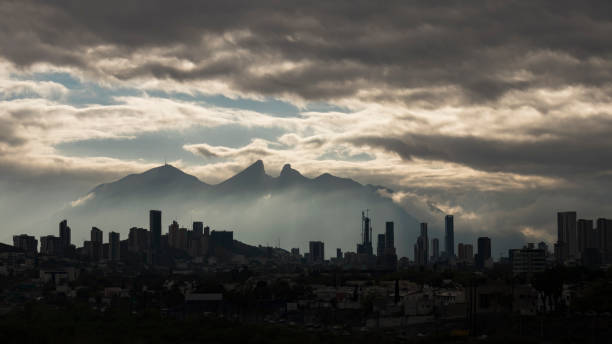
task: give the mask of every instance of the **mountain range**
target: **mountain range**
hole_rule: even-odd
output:
[[[343,178],[326,173],[314,178],[308,178],[286,164],[277,178],[267,174],[262,161],[258,160],[244,170],[217,185],[210,185],[168,164],[160,166],[139,174],[132,174],[113,182],[98,185],[62,214],[71,222],[73,228],[89,228],[93,225],[103,229],[117,231],[125,238],[130,227],[135,226],[148,228],[148,209],[162,209],[164,233],[171,220],[177,220],[183,227],[191,228],[191,221],[202,221],[213,229],[234,230],[236,238],[248,244],[279,245],[284,248],[297,247],[307,251],[309,241],[325,241],[327,256],[334,255],[336,249],[355,251],[355,246],[361,239],[361,212],[367,208],[372,219],[374,236],[384,232],[385,221],[394,221],[396,247],[400,256],[407,254],[409,245],[416,233],[417,221],[387,197],[383,197],[379,191],[381,186],[363,185],[351,179]]]

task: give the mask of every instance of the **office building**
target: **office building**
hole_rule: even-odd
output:
[[[310,241],[309,244],[309,257],[310,263],[323,263],[324,261],[324,243],[320,241]]]
[[[612,263],[612,219],[599,218],[597,221],[597,233],[599,237],[598,246],[601,252],[602,258],[605,263]]]
[[[342,259],[342,257],[343,257],[341,248],[337,248],[336,254],[336,258],[338,259]]]
[[[384,254],[386,241],[385,243],[385,234],[378,234],[377,238],[377,255],[378,257],[382,257]]]
[[[513,249],[509,250],[509,256],[512,266],[513,274],[517,275],[520,274],[532,274],[544,271],[546,270],[546,252],[544,249],[536,248],[534,244],[528,244],[527,246],[521,249]]]
[[[576,212],[571,211],[569,212],[561,212],[557,213],[557,243],[556,248],[557,260],[564,261],[570,258],[575,258],[579,257],[579,253],[577,240],[576,221]]]
[[[59,223],[59,231],[60,245],[63,251],[67,249],[71,244],[71,230],[69,226],[67,224],[67,220],[64,220]]]
[[[120,234],[116,232],[111,231],[110,233],[109,231],[109,244],[108,259],[112,261],[119,261],[120,259]]]
[[[20,235],[13,235],[13,246],[22,250],[27,253],[36,254],[38,250],[38,242],[34,236],[31,236],[24,234]]]
[[[453,215],[445,215],[445,254],[449,259],[455,257],[454,244],[454,219]]]
[[[103,231],[96,227],[92,227],[90,231],[90,240],[88,244],[84,245],[86,253],[92,261],[98,261],[104,257],[103,248]]]
[[[145,252],[149,250],[150,246],[150,242],[149,233],[150,233],[147,229],[143,228],[132,227],[129,231],[128,236],[128,251],[133,252]]]
[[[150,226],[149,228],[150,232],[150,236],[151,247],[153,252],[158,253],[161,251],[161,231],[162,215],[161,211],[157,210],[150,210],[149,222]]]
[[[99,229],[96,227],[92,227],[90,231],[90,240],[93,242],[97,242],[102,243],[103,241],[103,231]]]
[[[429,243],[427,231],[427,223],[420,223],[420,235],[417,239],[415,256],[415,260],[418,265],[427,265],[429,257]]]
[[[394,222],[390,221],[387,221],[385,225],[385,248],[388,249],[395,249],[394,242]]]
[[[595,248],[595,235],[593,225],[593,220],[579,219],[576,226],[578,251],[581,255],[587,248]]]
[[[458,258],[460,261],[469,263],[473,261],[473,246],[470,244],[459,243],[458,246]]]
[[[50,235],[41,237],[40,238],[40,242],[41,246],[40,253],[46,255],[59,255],[63,252],[61,244],[60,238],[55,236]]]
[[[439,258],[439,240],[438,238],[434,238],[432,241],[432,247],[433,253],[432,257],[433,261],[437,261]]]
[[[204,230],[203,222],[197,221],[195,222],[193,222],[192,229],[194,235],[197,236],[203,236],[203,228]]]
[[[487,265],[491,263],[491,239],[487,237],[478,237],[478,252],[476,256],[476,267],[479,269],[484,269]]]
[[[357,245],[357,253],[364,255],[373,255],[373,249],[371,240],[372,236],[372,230],[370,218],[362,211],[362,229],[361,227],[362,243]]]

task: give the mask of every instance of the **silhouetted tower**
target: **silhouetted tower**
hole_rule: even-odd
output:
[[[446,215],[445,220],[445,251],[447,258],[451,258],[455,256],[454,245],[454,219],[453,215]]]
[[[394,243],[394,222],[390,221],[386,221],[385,234],[385,248],[395,248]]]
[[[432,241],[432,247],[433,253],[432,257],[434,261],[438,259],[439,257],[439,240],[438,238],[434,238]]]
[[[362,244],[357,246],[357,253],[361,254],[365,254],[372,255],[373,251],[371,239],[372,237],[372,230],[371,223],[370,219],[365,212],[362,211]]]
[[[478,237],[478,252],[476,256],[476,268],[482,269],[485,267],[486,263],[491,257],[491,239],[487,237]]]
[[[119,261],[120,259],[120,234],[115,232],[109,232],[109,252],[108,254],[109,260],[114,261]]]
[[[385,238],[385,234],[378,234],[377,249],[377,255],[378,257],[382,257],[384,253],[386,241]]]
[[[342,259],[342,252],[341,248],[337,248],[336,255],[337,253],[336,258],[338,259]]]
[[[556,255],[558,260],[563,261],[571,257],[577,258],[579,256],[579,252],[577,238],[577,229],[576,212],[572,211],[568,212],[557,212],[557,237],[557,244]]]
[[[151,247],[152,251],[158,253],[161,249],[161,238],[162,224],[161,226],[162,219],[162,215],[161,211],[157,210],[150,210],[150,219],[149,217],[151,236]]]
[[[203,222],[197,221],[195,222],[193,222],[192,228],[193,234],[197,237],[199,237],[203,235]]]
[[[90,232],[91,242],[97,242],[101,244],[103,243],[103,231],[99,229],[96,227],[92,227],[91,231]]]
[[[60,244],[63,250],[64,249],[71,245],[71,230],[69,226],[67,224],[67,220],[64,220],[59,223],[59,230]]]

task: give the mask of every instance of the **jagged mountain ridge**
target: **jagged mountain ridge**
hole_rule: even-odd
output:
[[[309,179],[286,163],[278,177],[272,177],[266,173],[263,162],[259,160],[230,178],[218,184],[210,185],[170,165],[164,165],[139,174],[132,174],[113,182],[102,184],[95,187],[85,201],[66,211],[64,216],[80,227],[96,226],[122,232],[122,237],[127,236],[127,229],[133,226],[148,227],[148,209],[159,209],[163,211],[163,230],[174,218],[188,228],[191,221],[202,220],[213,228],[234,230],[238,232],[237,239],[250,244],[265,244],[279,239],[289,245],[306,249],[309,240],[324,240],[329,247],[355,251],[354,245],[360,241],[361,210],[370,209],[374,218],[375,232],[384,230],[384,221],[396,221],[396,241],[407,239],[407,227],[417,226],[413,217],[389,199],[380,195],[379,186],[363,185],[351,179],[338,177],[327,173]]]

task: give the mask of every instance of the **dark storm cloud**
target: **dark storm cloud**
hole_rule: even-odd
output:
[[[213,2],[127,1],[97,2],[65,1],[25,1],[5,2],[1,5],[0,42],[2,56],[21,66],[42,62],[88,69],[96,63],[83,54],[87,48],[105,45],[113,48],[109,57],[129,57],[140,49],[159,48],[172,56],[190,61],[196,66],[188,71],[170,63],[144,63],[125,69],[107,72],[118,78],[145,76],[183,80],[222,79],[237,90],[271,95],[292,94],[307,99],[328,99],[355,95],[360,89],[373,88],[387,90],[424,87],[457,86],[466,100],[480,102],[494,99],[509,90],[574,85],[600,86],[609,83],[612,27],[612,4],[606,1],[575,2],[571,1],[475,1],[471,2],[403,1],[341,1],[314,3],[283,1],[225,1]],[[289,61],[300,65],[294,69],[261,74],[253,73],[251,68]],[[237,53],[218,61],[209,60],[218,49]],[[514,78],[512,73],[531,72],[528,79]],[[222,48],[213,43],[216,37],[225,39]],[[237,32],[249,33],[244,35],[223,36]]]
[[[573,118],[550,123],[545,127],[535,126],[531,128],[525,128],[525,132],[535,135],[538,139],[509,140],[470,136],[452,136],[436,134],[408,134],[397,138],[374,136],[355,137],[347,140],[355,145],[375,147],[396,153],[406,160],[417,158],[429,160],[438,160],[461,164],[476,169],[489,172],[508,172],[527,175],[536,175],[568,178],[593,177],[612,172],[612,118],[608,116],[600,116],[587,119]]]

